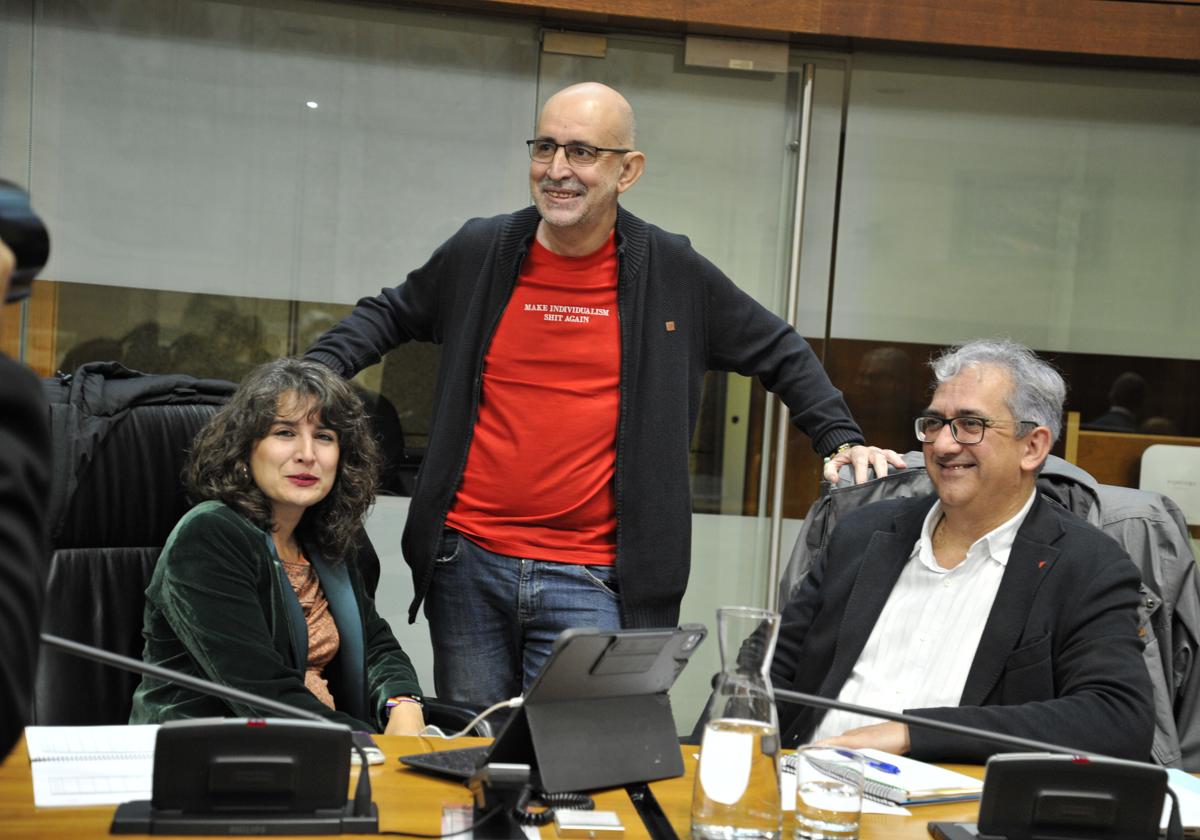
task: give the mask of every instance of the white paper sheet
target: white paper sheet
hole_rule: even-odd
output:
[[[157,724],[127,726],[27,727],[25,731],[31,765],[35,806],[42,807],[118,804],[128,801],[151,798],[154,744],[158,728]]]

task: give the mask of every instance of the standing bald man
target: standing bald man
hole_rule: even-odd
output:
[[[416,588],[410,621],[423,600],[433,643],[436,692],[443,699],[485,704],[521,693],[540,669],[558,633],[569,627],[668,627],[676,624],[690,566],[689,450],[706,370],[735,371],[758,379],[787,403],[794,423],[811,437],[833,481],[841,464],[854,463],[861,479],[870,464],[880,472],[903,463],[894,453],[863,445],[861,432],[809,346],[795,331],[739,289],[681,237],[648,224],[620,207],[618,200],[643,174],[646,158],[636,147],[633,109],[616,90],[588,82],[561,90],[546,102],[529,148],[533,206],[495,218],[471,220],[401,285],[360,301],[353,313],[317,341],[307,354],[349,377],[401,343],[418,339],[442,344],[428,450],[414,492],[402,545]]]

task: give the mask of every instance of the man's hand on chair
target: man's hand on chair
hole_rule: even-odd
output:
[[[852,464],[854,471],[854,484],[862,483],[868,479],[868,468],[874,468],[876,478],[888,475],[889,465],[902,469],[906,466],[903,456],[893,450],[862,444],[857,444],[832,456],[824,465],[824,477],[834,485],[840,481],[839,470],[843,465]]]

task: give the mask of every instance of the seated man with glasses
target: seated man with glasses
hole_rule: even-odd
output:
[[[694,250],[686,239],[640,220],[617,202],[642,176],[647,156],[636,148],[633,110],[620,93],[599,83],[584,83],[556,92],[544,105],[529,149],[532,205],[510,214],[469,221],[402,284],[359,302],[354,312],[318,340],[308,354],[348,377],[379,360],[382,354],[409,340],[442,344],[428,445],[401,542],[415,585],[410,620],[423,600],[432,638],[436,692],[440,698],[484,705],[518,694],[531,683],[561,630],[571,627],[663,627],[676,625],[690,566],[691,507],[689,457],[706,370],[723,370],[757,377],[786,403],[796,426],[808,434],[834,480],[841,465],[852,462],[858,476],[904,464],[897,454],[869,446],[808,343]]]
[[[1118,544],[1087,523],[1035,492],[1036,476],[1059,433],[1066,388],[1060,374],[1026,348],[1009,341],[976,341],[951,349],[932,361],[936,389],[914,428],[937,496],[885,500],[867,505],[840,518],[827,547],[786,608],[771,672],[774,686],[1119,757],[1148,761],[1153,733],[1153,702],[1138,629],[1139,572]],[[872,747],[934,761],[981,762],[1002,748],[979,740],[842,712],[806,708],[779,702],[785,747],[820,739],[847,747]]]

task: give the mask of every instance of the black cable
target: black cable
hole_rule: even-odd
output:
[[[361,745],[355,740],[352,733],[351,740],[351,746],[357,753],[360,762],[359,767],[359,775],[356,785],[353,801],[352,814],[357,817],[371,817],[373,800],[368,768],[368,760],[365,752]]]
[[[677,834],[662,810],[660,805],[647,784],[643,782],[626,785],[625,789],[636,809],[652,840],[678,840]]]
[[[1181,819],[1180,808],[1180,803],[1178,797],[1168,784],[1165,792],[1172,802],[1172,810],[1170,815],[1166,832],[1166,836],[1167,840],[1182,840],[1184,833]]]
[[[527,788],[522,794],[512,813],[513,818],[521,825],[536,826],[544,826],[553,821],[555,809],[592,810],[596,807],[591,797],[578,793],[555,793],[535,792]],[[545,810],[538,812],[527,811],[527,807],[532,800],[545,805]]]

